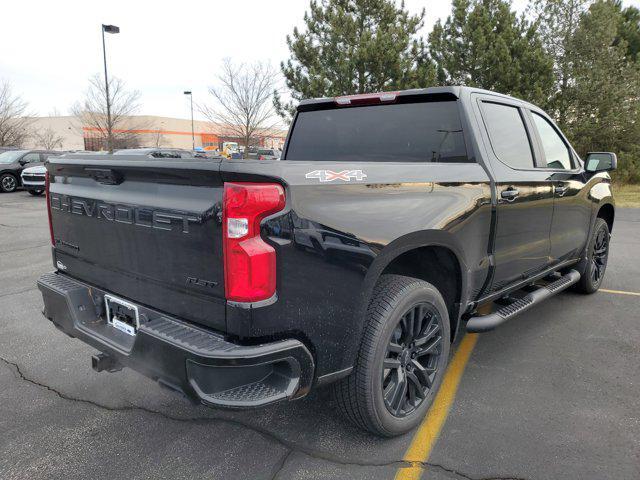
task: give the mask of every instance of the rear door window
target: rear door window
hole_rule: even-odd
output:
[[[573,168],[570,150],[566,144],[549,121],[535,112],[531,112],[535,126],[537,130],[543,149],[546,161],[547,168],[571,170]]]
[[[531,145],[520,110],[516,107],[502,104],[487,102],[482,102],[482,113],[493,150],[497,158],[508,166],[518,169],[530,169],[534,168],[532,149]]]
[[[285,160],[353,162],[469,162],[464,140],[457,102],[453,101],[430,102],[333,108],[329,109],[299,112],[291,134]]]

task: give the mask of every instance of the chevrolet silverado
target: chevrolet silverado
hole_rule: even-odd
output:
[[[56,327],[98,349],[91,362],[97,371],[115,371],[128,366],[197,401],[215,407],[255,407],[304,397],[311,389],[331,384],[337,401],[349,419],[377,435],[392,436],[408,431],[422,421],[442,381],[453,341],[466,332],[486,332],[569,287],[586,294],[599,290],[605,271],[615,210],[608,171],[616,169],[616,155],[595,151],[581,159],[549,116],[536,106],[506,95],[464,87],[442,87],[301,101],[279,160],[203,160],[72,154],[48,160],[46,193],[55,271],[42,276],[37,283],[44,297],[44,314]]]

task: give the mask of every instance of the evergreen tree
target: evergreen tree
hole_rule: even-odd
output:
[[[457,84],[485,88],[516,96],[540,104],[545,104],[553,83],[553,62],[545,52],[535,24],[527,21],[524,16],[518,17],[511,9],[509,0],[452,0],[452,13],[443,25],[439,20],[435,25],[429,37],[431,55],[437,66],[438,79],[441,83],[450,85]]]
[[[571,48],[576,30],[579,25],[580,17],[587,9],[592,0],[532,0],[528,9],[529,14],[536,22],[546,51],[552,57],[554,68],[554,86],[547,107],[556,118],[561,129],[566,128],[566,117],[568,106],[565,93],[568,87],[573,81],[572,75]]]
[[[567,133],[581,155],[589,151],[617,151],[620,156],[620,170],[617,174],[618,178],[627,181],[640,181],[640,63],[633,61],[628,55],[628,44],[619,34],[622,13],[613,1],[600,0],[591,5],[587,13],[583,14],[570,45],[569,56],[572,67],[572,82],[565,92],[566,102],[569,107],[567,113]]]
[[[615,3],[616,8],[620,11],[621,15],[618,27],[618,40],[624,40],[627,44],[627,56],[631,58],[634,62],[638,59],[638,55],[640,51],[640,10],[634,6],[630,6],[623,9],[621,0],[617,0]]]
[[[295,27],[292,36],[286,36],[291,58],[280,65],[293,101],[285,104],[276,92],[274,102],[279,112],[285,117],[292,112],[298,100],[306,98],[333,96],[417,87],[433,85],[435,77],[435,70],[428,56],[424,43],[415,36],[423,25],[424,11],[417,15],[409,15],[402,1],[399,7],[394,0],[311,0],[309,10],[304,16],[305,28],[302,32]]]

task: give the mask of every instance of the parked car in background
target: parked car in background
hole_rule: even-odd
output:
[[[43,165],[36,165],[24,169],[21,174],[21,182],[24,189],[28,191],[31,195],[38,196],[45,192],[45,181],[46,167]]]
[[[61,155],[62,152],[39,150],[10,150],[0,153],[0,191],[6,193],[15,191],[21,184],[21,173],[27,166],[31,166],[43,163],[50,155]]]
[[[182,149],[160,148],[136,148],[134,149],[123,149],[115,151],[113,155],[142,155],[154,158],[194,158],[195,156],[194,152]]]
[[[222,157],[219,152],[215,151],[193,151],[193,156],[197,158],[216,159],[222,159]]]
[[[257,158],[260,160],[279,160],[281,155],[280,151],[276,149],[259,149],[257,152]]]
[[[247,151],[245,155],[245,158],[250,159],[257,159],[258,155],[258,150],[259,148],[255,146],[250,146]]]
[[[19,148],[17,147],[4,146],[0,146],[0,153],[7,151],[15,150],[19,150]]]

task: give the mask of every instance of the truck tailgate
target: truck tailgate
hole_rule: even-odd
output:
[[[54,246],[54,262],[59,271],[135,302],[224,331],[226,327],[220,211],[223,190],[218,161],[210,160],[108,158],[87,157],[83,158],[62,157],[51,161],[48,165]]]

